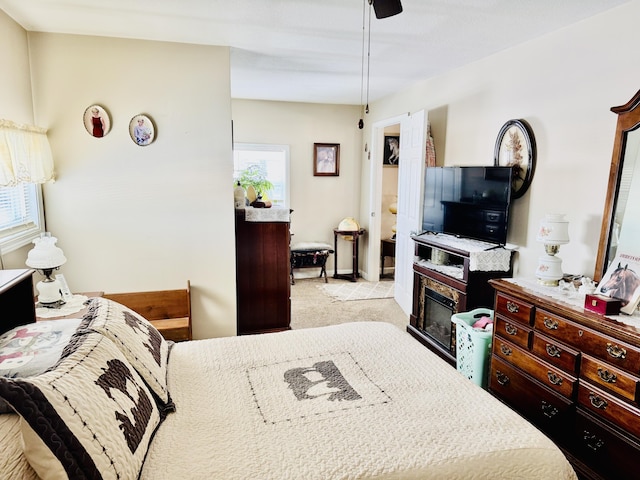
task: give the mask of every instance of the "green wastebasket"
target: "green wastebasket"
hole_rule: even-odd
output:
[[[486,316],[493,320],[494,316],[493,310],[483,308],[479,308],[471,311],[454,314],[451,319],[456,326],[456,369],[474,383],[486,389],[488,378],[489,357],[490,357],[492,334],[492,329],[487,330],[475,329],[471,326],[479,319]]]

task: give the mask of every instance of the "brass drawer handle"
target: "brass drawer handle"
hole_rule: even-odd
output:
[[[552,330],[557,330],[559,325],[557,321],[553,319],[548,317],[544,317],[543,322],[544,326],[549,329]]]
[[[607,343],[607,345],[606,349],[610,356],[614,358],[621,359],[625,359],[626,357],[626,349],[622,348],[617,345],[612,345],[611,343]]]
[[[517,303],[511,301],[507,301],[506,304],[507,311],[510,313],[518,313],[519,311],[519,307]]]
[[[545,416],[549,418],[552,418],[558,414],[559,412],[557,408],[545,401],[542,401],[541,405],[542,411]]]
[[[584,430],[583,433],[583,439],[585,442],[586,446],[593,450],[593,451],[597,451],[604,446],[605,442],[601,439],[592,434],[588,431]]]
[[[512,349],[506,345],[504,344],[500,344],[500,351],[506,356],[511,356],[512,354]]]
[[[497,381],[501,386],[505,386],[509,384],[510,380],[508,376],[499,371],[496,371],[496,377]]]
[[[604,370],[600,367],[598,367],[597,372],[598,377],[607,383],[616,383],[617,377],[618,376],[614,373],[609,372],[608,370]]]
[[[595,408],[604,410],[606,409],[608,405],[607,401],[603,399],[597,395],[591,392],[589,395],[589,398],[591,403]]]
[[[562,385],[563,381],[563,378],[559,376],[555,373],[550,371],[547,371],[547,376],[550,382],[554,385],[558,386]]]
[[[562,350],[556,346],[550,344],[546,344],[546,351],[549,356],[559,358],[561,355]]]
[[[510,324],[506,323],[508,324],[505,324],[505,330],[507,334],[512,335],[517,335],[518,331],[518,329]]]

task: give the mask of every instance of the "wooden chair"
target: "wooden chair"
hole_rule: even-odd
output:
[[[182,341],[192,339],[191,305],[190,294],[190,282],[187,281],[187,289],[127,293],[105,294],[104,296],[133,310],[151,322],[167,340]]]

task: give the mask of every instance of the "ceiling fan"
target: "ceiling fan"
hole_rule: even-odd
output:
[[[366,83],[366,107],[363,103],[363,96],[365,88],[365,48],[365,28],[366,24],[365,19],[365,12],[367,0],[363,0],[363,25],[362,66],[361,89],[361,102],[363,113],[368,115],[369,111],[368,96],[369,98],[369,66],[371,39],[370,35],[371,31],[370,27],[371,11],[372,6],[375,13],[376,18],[380,19],[390,17],[401,13],[403,10],[400,0],[368,0],[369,8],[369,36],[368,47],[366,53],[367,60]],[[358,129],[364,129],[364,121],[361,116],[358,123]]]
[[[403,11],[402,6],[400,0],[369,0],[369,3],[373,5],[374,10],[375,14],[378,19],[390,17],[398,14]]]

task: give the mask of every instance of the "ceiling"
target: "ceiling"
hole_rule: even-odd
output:
[[[13,0],[0,0],[0,8],[28,31],[79,34],[227,46],[231,47],[231,93],[233,98],[359,105],[367,102],[366,80],[362,89],[363,70],[366,79],[367,29],[369,6],[361,0]],[[370,23],[369,101],[373,101],[428,77],[435,76],[577,22],[630,0],[401,0],[404,12],[391,18],[377,19],[372,11]]]

